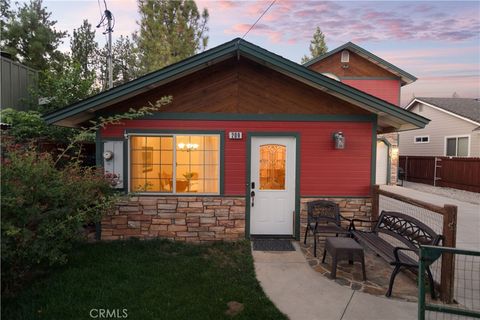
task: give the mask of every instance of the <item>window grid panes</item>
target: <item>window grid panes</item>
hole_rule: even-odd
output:
[[[468,152],[469,138],[467,137],[451,137],[446,139],[446,156],[451,156],[466,157],[468,156]]]
[[[416,136],[414,141],[416,143],[429,143],[429,136]]]
[[[169,136],[131,136],[131,190],[135,192],[186,193],[219,193],[219,187],[220,135],[173,135]]]

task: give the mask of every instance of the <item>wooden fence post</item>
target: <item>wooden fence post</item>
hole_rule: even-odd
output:
[[[449,253],[443,253],[442,257],[441,274],[441,297],[443,302],[448,304],[453,302],[454,290],[455,266],[455,258],[453,254]],[[444,205],[445,212],[443,216],[443,231],[444,241],[443,245],[446,247],[456,247],[456,233],[457,211],[457,206],[446,204],[448,205]]]
[[[375,185],[373,186],[372,195],[372,220],[374,221],[378,220],[379,214],[379,197],[380,187],[379,185]]]

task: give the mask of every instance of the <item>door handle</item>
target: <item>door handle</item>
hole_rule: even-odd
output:
[[[254,204],[255,192],[253,191],[252,190],[250,194],[251,198],[251,206],[254,207]]]

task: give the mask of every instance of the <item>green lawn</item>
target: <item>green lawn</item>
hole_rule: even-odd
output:
[[[157,240],[153,241],[133,241],[87,244],[78,247],[67,266],[52,271],[47,278],[37,280],[15,298],[2,299],[2,319],[91,319],[89,314],[91,309],[118,309],[122,317],[122,309],[127,309],[128,319],[228,319],[233,317],[225,314],[228,302],[235,301],[242,303],[245,308],[233,319],[285,319],[284,315],[275,307],[265,295],[255,277],[253,263],[249,243],[245,241],[236,243],[218,243],[210,245],[191,245],[182,243]]]

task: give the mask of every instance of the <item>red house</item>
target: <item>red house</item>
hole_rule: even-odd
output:
[[[121,177],[117,188],[134,195],[118,205],[116,212],[103,218],[101,239],[143,238],[164,237],[189,241],[232,240],[257,235],[279,235],[299,238],[306,214],[305,203],[314,199],[329,199],[339,203],[344,216],[369,216],[371,207],[370,192],[375,180],[376,134],[422,128],[428,123],[427,119],[393,105],[396,95],[377,97],[355,88],[363,88],[360,82],[343,83],[317,72],[315,61],[309,68],[295,63],[241,39],[234,40],[167,67],[91,97],[46,116],[48,123],[62,126],[79,127],[102,115],[123,112],[132,107],[139,107],[167,95],[174,97],[172,102],[153,115],[138,120],[126,120],[120,125],[109,126],[97,133],[97,164]],[[328,72],[338,75],[344,64],[332,54]],[[405,79],[401,78],[390,87],[398,89]],[[350,58],[352,63],[355,55],[352,51]]]

